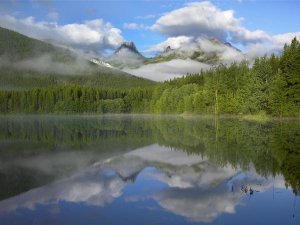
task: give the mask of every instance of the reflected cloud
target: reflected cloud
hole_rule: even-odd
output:
[[[156,201],[159,206],[172,213],[186,218],[193,221],[202,222],[210,222],[225,213],[231,214],[235,213],[237,206],[242,204],[245,200],[245,194],[250,194],[250,189],[256,192],[263,192],[273,186],[283,188],[284,182],[282,177],[277,177],[274,179],[267,179],[258,175],[253,168],[250,167],[249,172],[244,172],[239,168],[234,168],[228,164],[222,167],[214,164],[208,158],[195,155],[190,155],[182,151],[175,150],[157,145],[150,145],[119,156],[112,157],[105,160],[102,160],[78,171],[72,176],[49,185],[34,189],[12,198],[0,202],[0,212],[10,212],[20,208],[26,208],[34,211],[38,205],[54,205],[64,201],[72,203],[82,203],[88,205],[103,207],[113,202],[116,198],[123,197],[125,202],[134,204],[140,201],[152,199]],[[162,189],[152,190],[154,194],[148,193],[142,196],[138,196],[123,194],[125,186],[130,183],[134,183],[139,175],[144,176],[148,176],[154,182],[161,182],[167,185]],[[143,169],[150,166],[157,168],[152,170],[147,170],[142,173]],[[141,188],[139,183],[135,183],[135,188]],[[60,211],[54,210],[55,214]]]
[[[250,194],[250,188],[253,192],[263,192],[275,185],[275,187],[282,188],[284,183],[283,177],[277,177],[274,179],[262,177],[255,172],[254,168],[250,168],[249,172],[244,172],[239,168],[234,168],[229,164],[222,167],[216,165],[210,162],[208,158],[195,155],[189,155],[181,151],[173,151],[168,148],[156,145],[152,145],[128,153],[122,156],[122,160],[111,159],[109,162],[111,168],[121,171],[125,174],[133,173],[132,168],[136,166],[140,172],[142,168],[150,165],[155,166],[157,170],[148,171],[147,175],[168,185],[163,191],[156,192],[152,197],[160,206],[170,212],[198,222],[211,222],[223,213],[234,214],[236,206],[242,203],[244,194]],[[144,198],[136,196],[126,197],[126,201],[135,202],[142,201]],[[126,162],[130,162],[130,170],[126,172]],[[246,187],[249,192],[245,193]]]
[[[31,190],[18,196],[0,202],[0,211],[10,211],[15,210],[18,208],[25,208],[34,210],[37,205],[42,204],[46,205],[53,204],[64,201],[75,203],[79,203],[81,202],[88,205],[103,206],[111,202],[122,194],[122,190],[125,184],[125,183],[119,175],[109,170],[104,170],[100,171],[96,170],[91,170],[78,175],[77,175],[68,179],[45,186]]]
[[[202,190],[194,187],[186,189],[171,188],[159,193],[154,197],[158,204],[167,210],[178,215],[183,216],[191,220],[195,221],[210,222],[222,213],[235,213],[235,206],[239,203],[240,199],[240,193],[229,193],[226,189],[221,187]]]
[[[192,186],[188,188],[172,187],[166,189],[154,195],[154,198],[160,206],[171,212],[184,217],[193,221],[202,222],[211,222],[219,216],[224,213],[232,214],[235,213],[235,208],[244,201],[245,201],[244,194],[252,195],[253,193],[249,194],[251,189],[254,192],[263,192],[272,187],[272,179],[268,180],[253,173],[246,173],[242,172],[227,180],[225,176],[223,180],[218,180],[219,184],[213,187],[203,186]],[[282,177],[277,177],[276,180],[279,180],[274,184],[282,183],[283,179]],[[245,187],[249,192],[245,193]]]

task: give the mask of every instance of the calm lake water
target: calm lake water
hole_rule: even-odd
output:
[[[271,122],[263,123],[241,121],[234,119],[221,119],[194,117],[139,116],[48,116],[0,117],[0,225],[27,225],[41,224],[74,225],[78,224],[129,225],[225,224],[252,225],[266,224],[279,225],[300,224],[300,121]]]

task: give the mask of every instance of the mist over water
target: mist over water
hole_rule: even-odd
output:
[[[0,116],[0,224],[46,224],[50,222],[56,224],[105,224],[122,224],[125,220],[131,224],[242,224],[277,224],[299,224],[299,192],[300,188],[299,167],[299,121],[279,121],[260,123],[227,118],[159,116],[127,115],[108,115],[104,116]]]

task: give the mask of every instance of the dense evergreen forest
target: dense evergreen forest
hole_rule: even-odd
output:
[[[227,66],[221,65],[208,71],[203,71],[197,74],[192,74],[152,86],[125,89],[113,86],[107,87],[90,86],[77,84],[55,84],[42,88],[36,88],[29,90],[0,90],[0,113],[7,113],[162,113],[179,114],[184,113],[207,114],[268,114],[274,116],[300,116],[300,43],[295,37],[289,45],[285,45],[281,56],[274,56],[257,58],[251,66],[245,61]]]

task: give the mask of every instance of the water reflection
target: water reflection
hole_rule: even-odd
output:
[[[223,224],[233,224],[242,221],[244,210],[249,210],[255,215],[265,212],[266,221],[256,220],[255,224],[266,224],[267,220],[279,225],[281,221],[276,219],[276,211],[281,212],[285,224],[296,224],[300,222],[296,214],[297,209],[296,198],[291,201],[291,191],[286,187],[291,187],[296,195],[299,191],[299,124],[294,122],[261,124],[231,120],[219,120],[216,128],[216,121],[208,119],[188,119],[171,117],[130,117],[86,118],[46,118],[30,119],[24,122],[14,118],[2,118],[0,136],[1,149],[0,154],[0,175],[2,199],[0,203],[0,220],[9,223],[32,224],[22,222],[20,215],[35,217],[41,208],[47,207],[52,213],[54,205],[60,208],[66,203],[73,208],[79,207],[84,211],[96,206],[99,215],[113,215],[121,210],[130,211],[129,216],[135,217],[137,212],[147,216],[146,211],[151,209],[151,218],[158,218],[157,221],[162,221],[165,215],[172,215],[179,224],[195,223],[218,223],[221,218]],[[115,218],[110,218],[106,224],[115,224],[123,221]],[[57,218],[67,216],[58,209],[55,214]],[[80,132],[81,142],[72,137]],[[21,147],[22,151],[18,152],[18,143],[28,143]],[[134,223],[148,223],[137,217]],[[77,220],[66,224],[80,224]],[[33,149],[29,146],[39,146]],[[30,180],[29,184],[22,182]],[[267,204],[269,211],[264,208]],[[144,210],[140,212],[142,204]],[[276,203],[277,198],[282,200]],[[292,222],[286,219],[293,218]],[[185,218],[184,222],[179,218]]]

